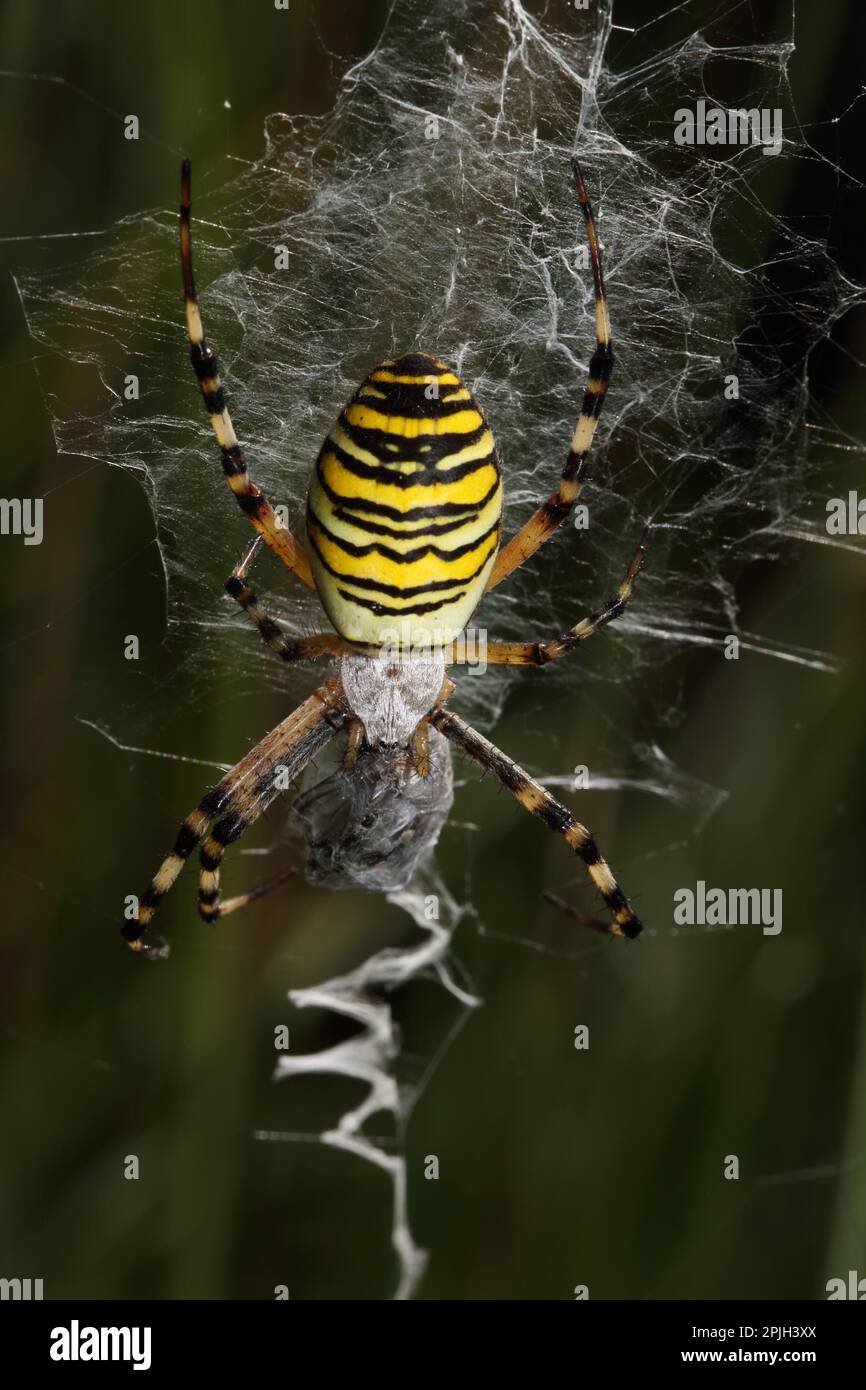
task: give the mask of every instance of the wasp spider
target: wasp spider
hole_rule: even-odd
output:
[[[620,937],[636,937],[642,927],[588,830],[519,766],[446,706],[455,685],[446,673],[459,655],[456,642],[483,596],[530,558],[568,516],[583,487],[588,454],[612,369],[611,333],[595,225],[580,167],[573,161],[575,185],[586,227],[593,271],[597,338],[577,424],[558,487],[514,537],[500,549],[502,486],[498,456],[486,419],[467,387],[442,361],[418,352],[383,362],[367,377],[328,434],[313,471],[308,500],[306,549],[280,523],[269,501],[252,480],[226,406],[214,352],[206,341],[193,277],[190,222],[190,164],[183,163],[179,237],[191,360],[221,454],[227,483],[258,535],[225,585],[267,645],[284,663],[335,657],[332,676],[230,770],[185,819],[170,850],[123,933],[133,950],[163,956],[168,948],[149,928],[158,906],[200,843],[199,912],[210,923],[244,905],[288,876],[222,901],[219,875],[224,853],[339,730],[347,736],[342,766],[293,801],[292,813],[307,837],[309,879],[335,887],[395,888],[407,882],[421,854],[434,843],[452,802],[450,742],[488,771],[579,856],[611,914],[609,923],[589,918],[554,898],[573,918]],[[334,630],[303,638],[290,637],[266,612],[246,581],[252,557],[264,540],[306,586],[314,586]],[[646,531],[614,596],[553,641],[491,643],[488,662],[539,666],[560,658],[624,611],[645,555]]]

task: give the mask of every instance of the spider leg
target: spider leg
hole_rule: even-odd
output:
[[[549,642],[522,643],[516,642],[491,643],[486,647],[485,658],[489,664],[530,665],[544,665],[565,655],[605,625],[621,616],[631,598],[635,580],[643,565],[648,545],[649,531],[648,526],[644,531],[622,582],[612,597],[559,637]]]
[[[245,459],[226,406],[215,354],[206,341],[193,273],[191,235],[191,172],[189,158],[183,161],[180,213],[180,245],[187,327],[191,359],[214,434],[222,452],[223,467],[228,484],[240,507],[258,533],[307,586],[315,587],[305,550],[282,525],[268,500],[250,479]]]
[[[426,720],[421,720],[413,736],[411,747],[411,763],[418,775],[422,777],[430,776],[430,747],[429,728]]]
[[[245,576],[253,556],[261,541],[261,537],[257,537],[225,583],[225,589],[247,615],[258,630],[265,644],[285,662],[314,659],[326,653],[337,654],[346,646],[336,633],[322,633],[303,638],[294,638],[283,632],[279,624],[262,609],[255,593],[245,582]]]
[[[572,165],[576,188],[585,222],[591,260],[595,296],[596,346],[590,361],[581,410],[558,488],[499,552],[486,586],[489,591],[505,579],[538,549],[558,528],[571,511],[582,490],[586,475],[586,462],[603,404],[613,364],[610,322],[605,291],[597,232],[583,176],[577,160],[573,158]]]
[[[353,772],[365,738],[365,731],[363,723],[359,718],[353,716],[349,719],[347,734],[347,744],[343,762],[344,771]]]
[[[283,884],[296,873],[296,869],[289,869],[269,880],[256,886],[247,892],[215,904],[215,911],[207,913],[202,892],[199,892],[199,914],[207,921],[213,921],[217,918],[221,918],[247,905],[252,901],[267,894]]]
[[[241,894],[226,900],[222,900],[220,885],[220,868],[226,845],[221,836],[232,828],[219,821],[201,848],[198,899],[198,913],[205,922],[213,923],[275,889],[295,875],[295,869],[289,869]],[[259,817],[273,798],[269,798],[267,803],[258,802],[248,810],[244,830],[252,825]]]
[[[347,712],[340,684],[332,679],[314,693],[244,756],[205,796],[181,824],[170,853],[166,856],[139,902],[137,918],[123,925],[122,934],[132,949],[159,957],[169,953],[164,943],[148,931],[155,913],[210,824],[218,820],[202,851],[202,867],[217,868],[227,845],[235,841],[283,789],[275,773],[284,766],[291,781],[344,723]]]
[[[569,847],[581,858],[594,885],[604,900],[613,919],[606,929],[613,936],[635,938],[642,929],[642,924],[630,907],[628,901],[602,856],[590,831],[573,817],[569,811],[536,782],[516,763],[459,717],[439,704],[428,717],[429,722],[496,778],[530,813],[540,818],[548,828],[562,835]]]
[[[542,896],[564,914],[574,921],[581,925],[585,925],[604,934],[610,934],[610,923],[586,914],[574,907],[554,892],[550,890],[544,890]]]

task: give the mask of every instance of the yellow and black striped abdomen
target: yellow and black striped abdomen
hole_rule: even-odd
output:
[[[322,602],[339,635],[352,642],[378,648],[384,644],[439,645],[452,641],[468,622],[482,595],[498,548],[501,522],[501,481],[494,443],[483,414],[460,379],[437,359],[418,353],[383,362],[365,380],[332,429],[319,454],[309,493],[307,527],[311,568]]]

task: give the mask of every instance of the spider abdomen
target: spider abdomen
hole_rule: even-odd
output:
[[[309,491],[307,527],[311,568],[323,604],[339,635],[367,648],[389,645],[437,647],[452,641],[466,625],[482,595],[499,546],[502,493],[497,453],[486,419],[461,379],[437,359],[417,353],[381,363],[364,381],[331,430],[320,452]]]

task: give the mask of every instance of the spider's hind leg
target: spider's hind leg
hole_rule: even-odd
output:
[[[581,858],[594,885],[604,900],[613,920],[605,924],[589,918],[586,924],[599,927],[614,936],[636,938],[642,930],[642,923],[630,906],[608,865],[601,855],[590,831],[516,763],[459,717],[439,704],[429,715],[429,722],[495,777],[530,813],[538,817],[550,829],[562,835],[571,850]],[[578,921],[583,917],[575,913]]]
[[[609,922],[596,918],[584,913],[551,890],[544,890],[542,896],[565,915],[578,924],[587,926],[604,934],[611,934],[611,927]]]
[[[214,856],[213,847],[208,850],[208,841],[201,851],[202,865],[199,876],[198,911],[202,920],[211,924],[276,889],[296,874],[296,870],[291,868],[256,886],[246,892],[225,900],[221,898],[219,878],[222,853]]]
[[[139,902],[136,919],[125,923],[121,932],[132,949],[155,959],[168,955],[168,945],[150,931],[150,924],[159,906],[212,822],[217,821],[202,848],[202,873],[199,901],[218,908],[218,871],[225,849],[253,824],[285,786],[278,773],[287,769],[291,781],[344,723],[348,713],[339,683],[330,679],[245,755],[202,799],[197,808],[183,821],[170,853],[166,856]],[[259,895],[263,888],[242,896],[244,903]],[[224,907],[222,913],[244,904],[231,899],[232,908]]]

